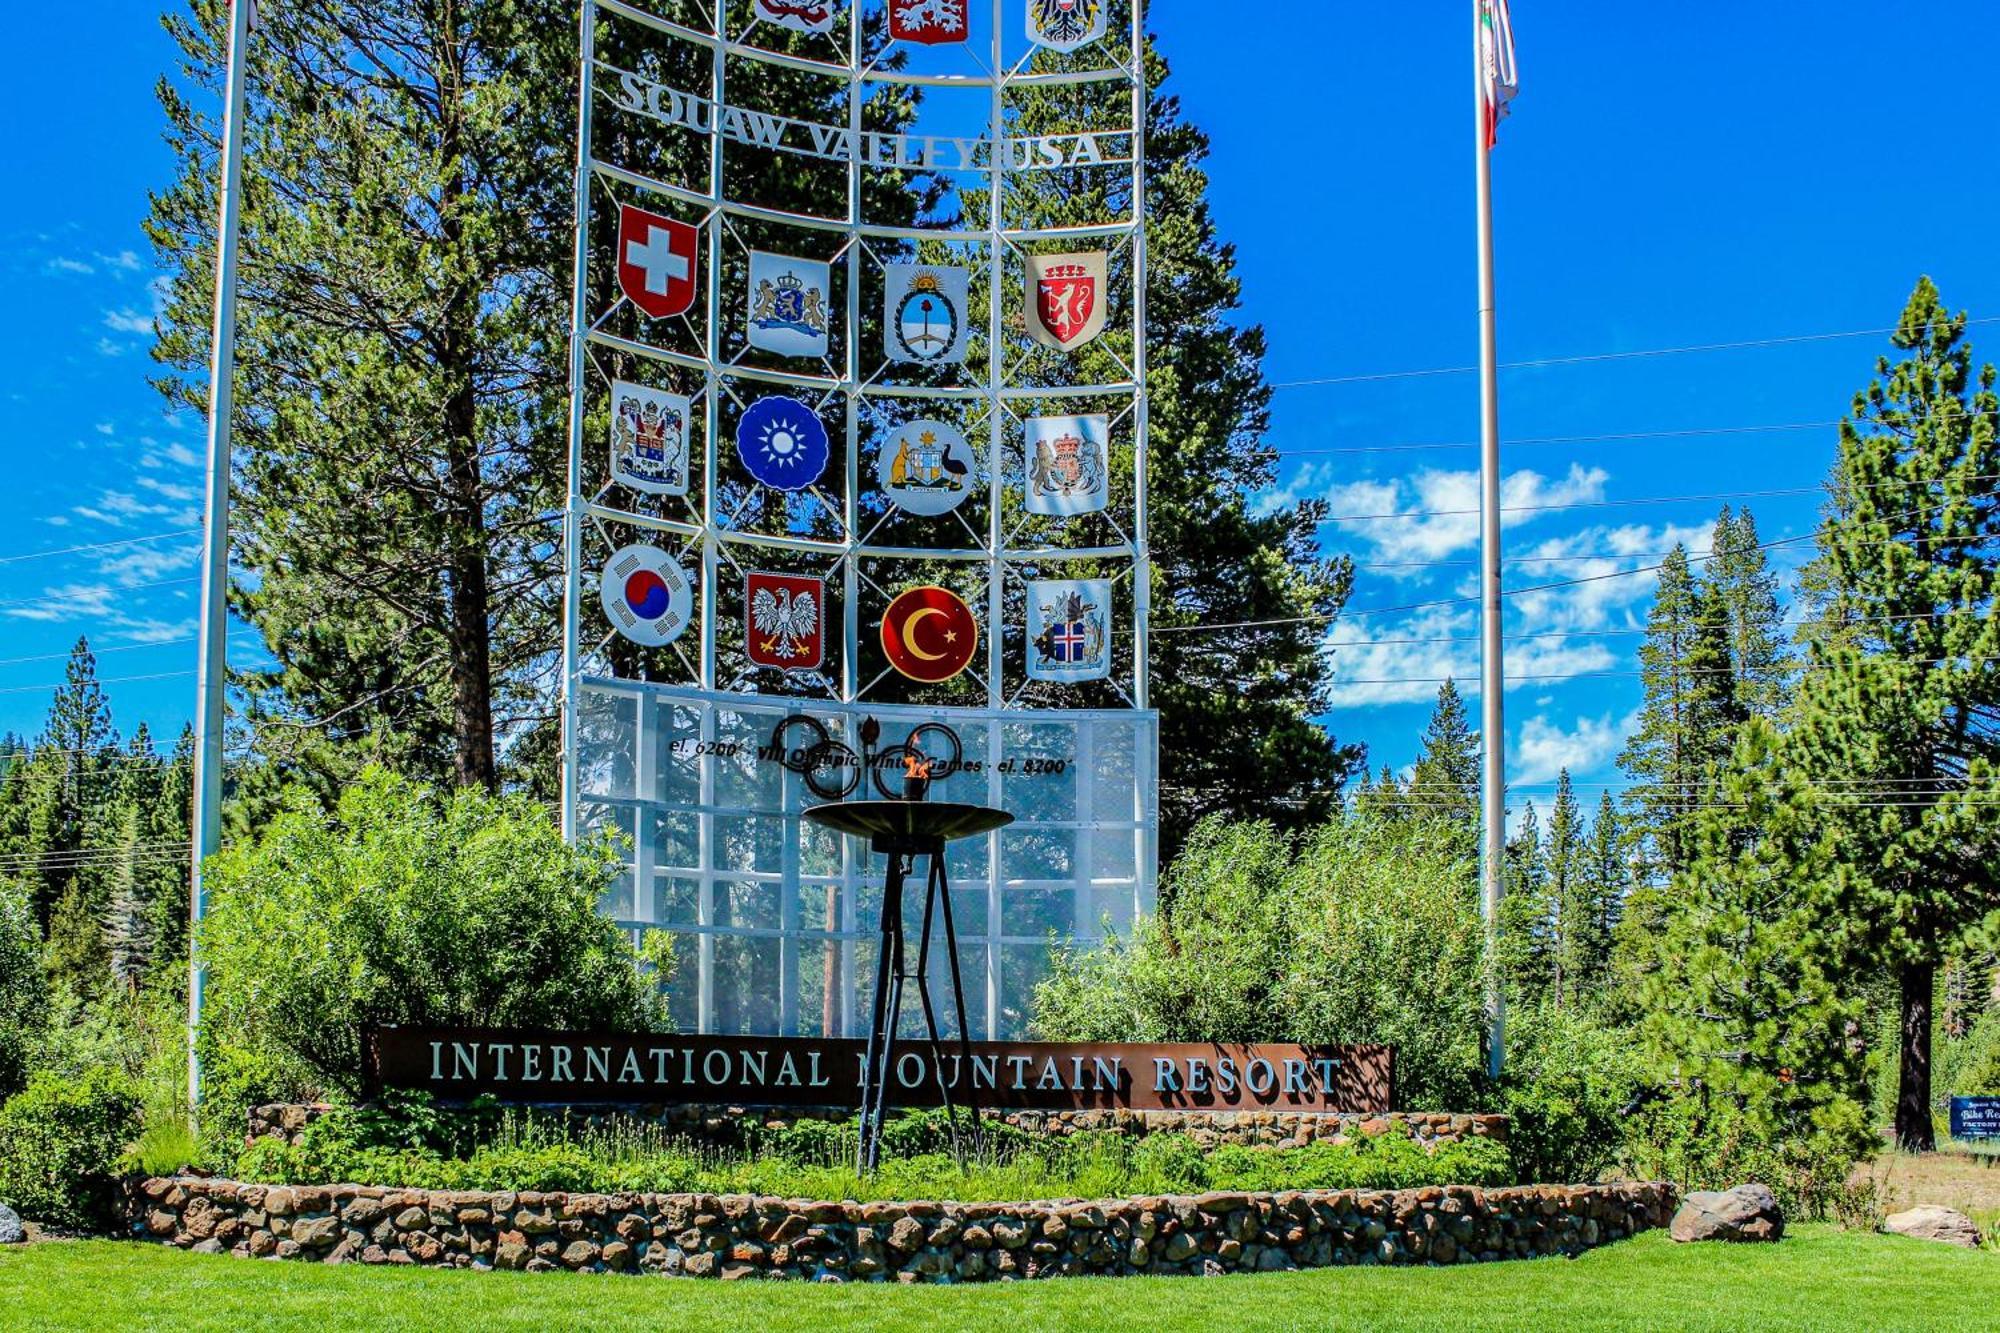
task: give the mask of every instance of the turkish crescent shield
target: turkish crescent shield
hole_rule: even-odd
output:
[[[1029,278],[1032,287],[1028,331],[1034,341],[1060,349],[1072,349],[1095,338],[1104,329],[1106,318],[1104,295],[1107,267],[1107,255],[1100,252],[1028,257]]]

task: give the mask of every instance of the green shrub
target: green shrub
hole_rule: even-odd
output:
[[[131,1081],[113,1072],[98,1068],[75,1080],[44,1071],[33,1076],[25,1089],[0,1106],[0,1199],[25,1217],[64,1231],[98,1231],[115,1225],[118,1164],[138,1127],[139,1096]]]
[[[1501,1107],[1510,1118],[1508,1144],[1523,1183],[1589,1183],[1614,1166],[1626,1132],[1625,1111],[1640,1091],[1644,1060],[1629,1031],[1607,1027],[1587,1016],[1545,1004],[1518,1009],[1509,1016],[1507,1071],[1503,1082]]]
[[[1853,1193],[1847,1182],[1858,1159],[1852,1137],[1842,1133],[1774,1139],[1758,1133],[1754,1120],[1720,1098],[1696,1093],[1663,1099],[1632,1118],[1624,1152],[1626,1173],[1639,1178],[1671,1181],[1682,1191],[1726,1189],[1752,1180],[1770,1186],[1789,1219],[1839,1217],[1853,1206]]]
[[[5,1099],[24,1086],[30,1063],[30,1052],[41,1029],[41,1019],[45,1009],[39,953],[39,939],[25,889],[12,882],[0,882],[0,1099]]]
[[[656,974],[644,975],[628,938],[597,907],[615,869],[603,847],[568,847],[546,812],[524,797],[461,790],[444,796],[374,768],[347,788],[330,818],[302,788],[256,836],[216,857],[209,870],[214,903],[197,943],[211,974],[201,1046],[219,1105],[204,1108],[204,1120],[234,1123],[243,1106],[258,1100],[356,1092],[361,1075],[363,1031],[377,1025],[652,1030],[666,1025]]]
[[[672,1139],[656,1127],[507,1117],[489,1141],[458,1157],[427,1146],[362,1141],[354,1115],[336,1113],[310,1125],[295,1144],[263,1139],[241,1152],[233,1172],[243,1180],[303,1184],[355,1183],[414,1188],[741,1193],[816,1198],[1007,1200],[1193,1193],[1208,1189],[1399,1188],[1448,1183],[1496,1186],[1512,1179],[1512,1167],[1503,1144],[1479,1140],[1427,1150],[1401,1131],[1294,1149],[1228,1147],[1206,1150],[1182,1134],[1132,1138],[1109,1130],[1047,1140],[1014,1133],[986,1135],[963,1170],[952,1153],[935,1149],[941,1118],[921,1111],[889,1122],[901,1131],[884,1139],[910,1149],[887,1152],[877,1173],[863,1180],[853,1169],[852,1123],[824,1126],[841,1133],[776,1131],[766,1136],[756,1155],[719,1152]]]
[[[1475,865],[1465,857],[1464,838],[1440,822],[1391,820],[1352,811],[1338,816],[1296,844],[1268,824],[1204,820],[1165,875],[1160,914],[1140,919],[1130,935],[1090,952],[1058,951],[1052,972],[1034,993],[1034,1027],[1048,1039],[1077,1041],[1380,1042],[1397,1046],[1398,1101],[1408,1109],[1462,1111],[1482,1102],[1482,944]]]

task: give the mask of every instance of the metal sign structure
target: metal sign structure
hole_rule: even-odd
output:
[[[1011,812],[1012,826],[953,847],[950,871],[974,1038],[1020,1037],[1053,942],[1088,944],[1151,906],[1155,882],[1157,721],[1148,701],[1143,19],[1140,5],[979,0],[583,0],[562,698],[565,833],[621,835],[625,868],[604,909],[627,928],[671,931],[681,967],[671,993],[683,1031],[851,1038],[862,1032],[883,890],[864,843],[803,824],[799,812],[836,786],[869,718],[889,740],[943,722],[964,740],[965,760],[934,795]],[[1062,216],[1072,199],[1098,200],[1103,216]]]

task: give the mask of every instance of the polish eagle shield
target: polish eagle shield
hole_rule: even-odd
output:
[[[746,574],[746,649],[749,660],[756,665],[788,670],[811,670],[819,668],[824,657],[825,585],[821,578],[751,571]]]
[[[968,0],[889,0],[888,19],[891,39],[924,44],[945,44],[965,41],[969,35]]]
[[[1033,341],[1062,350],[1070,350],[1088,342],[1104,330],[1106,319],[1107,256],[1101,252],[1032,256],[1027,259],[1028,292],[1026,329]]]
[[[1073,51],[1103,36],[1108,28],[1103,0],[1027,0],[1027,26],[1030,39],[1040,45],[1059,51]]]

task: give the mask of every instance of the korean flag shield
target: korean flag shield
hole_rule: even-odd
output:
[[[685,313],[693,306],[697,291],[695,274],[700,234],[694,226],[629,205],[620,205],[617,247],[617,274],[621,292],[649,318],[664,319]]]

